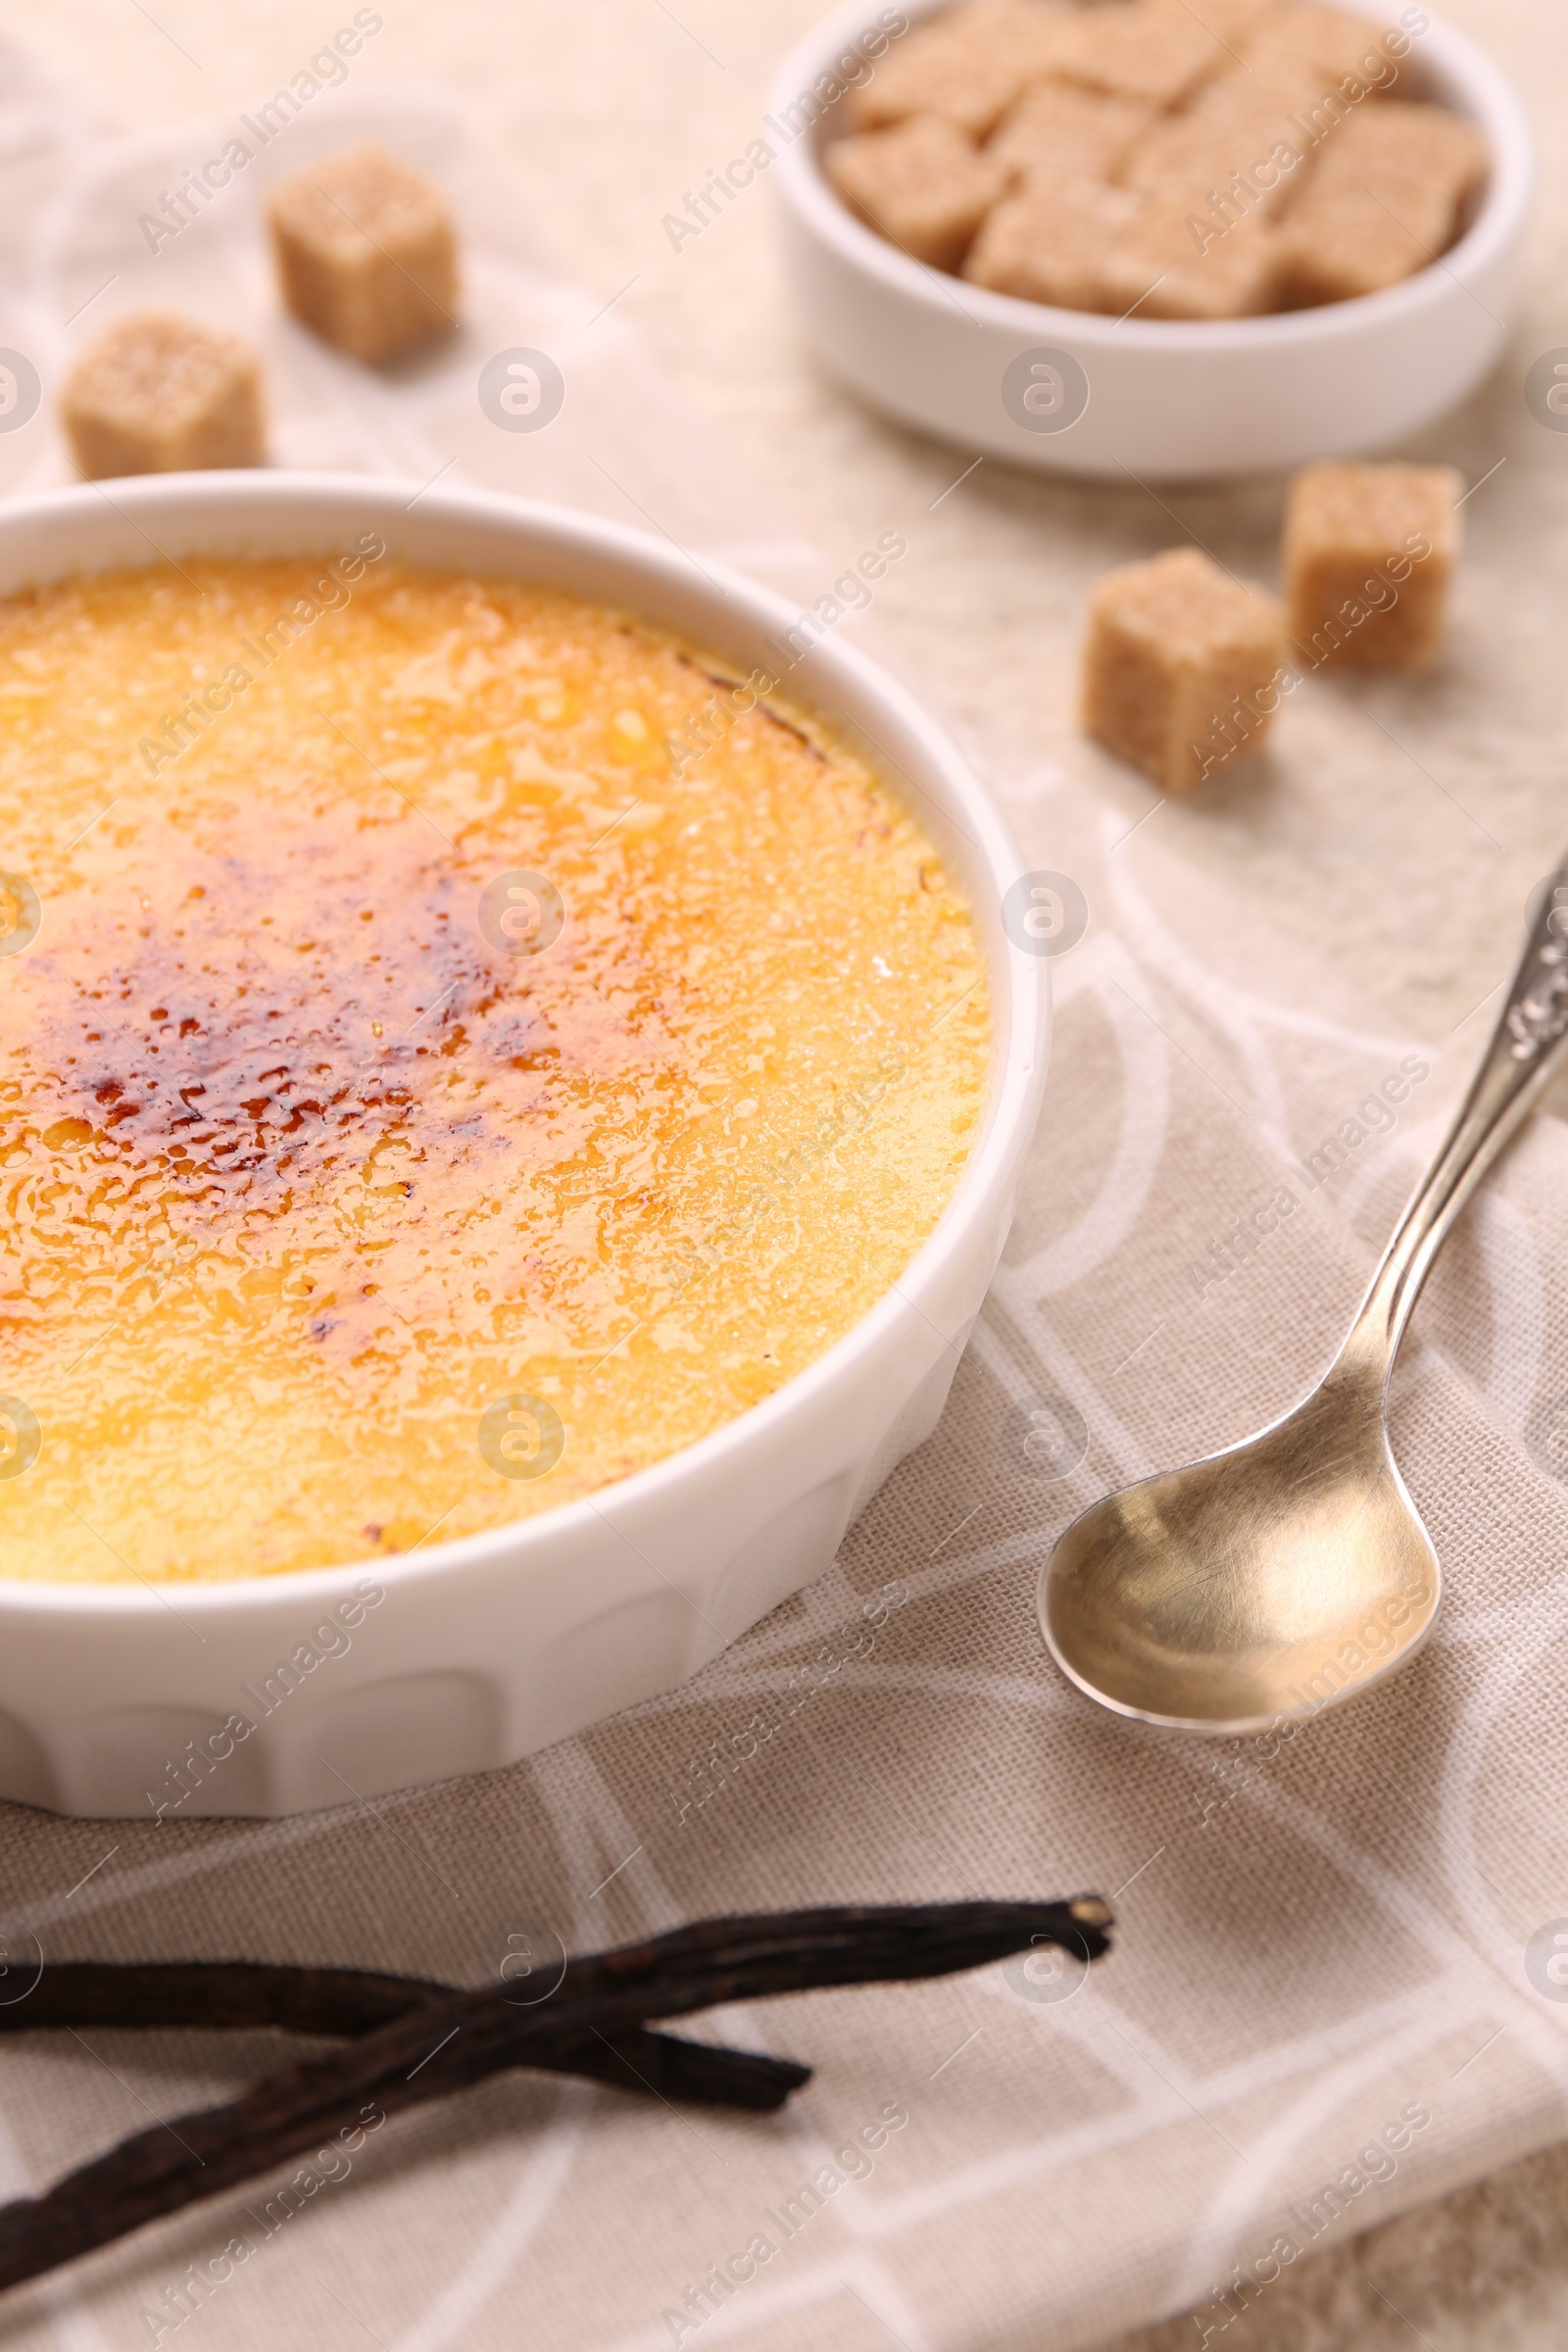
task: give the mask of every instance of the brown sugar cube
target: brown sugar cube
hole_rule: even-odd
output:
[[[1489,153],[1483,136],[1464,119],[1435,104],[1395,99],[1373,109],[1358,110],[1321,159],[1313,185],[1326,189],[1341,189],[1386,179],[1414,181],[1439,189],[1455,212],[1486,178]]]
[[[1310,184],[1312,194],[1325,198],[1375,191],[1391,198],[1409,196],[1420,203],[1442,236],[1451,241],[1463,207],[1487,177],[1489,157],[1485,140],[1471,124],[1444,108],[1421,102],[1388,101],[1374,109],[1362,108],[1344,124],[1318,157]]]
[[[1101,0],[1101,4],[1081,10],[1071,53],[1059,69],[1064,76],[1105,92],[1157,107],[1172,107],[1231,63],[1225,47],[1193,11],[1176,0]]]
[[[915,116],[886,130],[852,135],[827,149],[824,168],[840,195],[881,233],[916,259],[946,271],[957,270],[984,218],[1004,193],[1007,176],[1001,164],[981,153],[956,124],[941,116]]]
[[[1105,267],[1104,280],[1111,308],[1118,317],[1135,309],[1140,318],[1221,319],[1260,315],[1274,308],[1285,257],[1278,232],[1257,213],[1241,217],[1228,226],[1195,215],[1185,201],[1149,197]]]
[[[167,312],[126,316],[107,330],[75,363],[63,392],[63,418],[76,464],[87,478],[257,465],[265,456],[265,425],[260,366],[251,347],[234,335]]]
[[[1156,119],[1129,153],[1124,175],[1128,183],[1161,196],[1186,199],[1193,211],[1224,225],[1254,211],[1275,219],[1290,205],[1301,176],[1300,166],[1316,135],[1302,121],[1315,96],[1311,75],[1290,60],[1271,60],[1254,71],[1240,69],[1226,73],[1204,88],[1183,114]]]
[[[1267,170],[1263,186],[1252,176],[1257,165],[1269,159],[1272,140],[1232,131],[1186,115],[1159,119],[1128,158],[1126,183],[1155,197],[1182,204],[1209,227],[1222,229],[1250,213],[1277,216],[1288,200],[1288,182]]]
[[[1180,202],[1213,227],[1222,228],[1250,213],[1277,215],[1287,200],[1288,182],[1276,166],[1255,177],[1258,165],[1267,167],[1274,142],[1262,126],[1216,124],[1192,114],[1158,119],[1129,156],[1125,172],[1126,183],[1158,198]]]
[[[363,361],[376,361],[453,327],[458,296],[455,238],[441,195],[431,182],[380,146],[365,141],[277,184],[269,199],[269,214],[284,303],[297,318],[338,348]]]
[[[1027,300],[1076,311],[1117,312],[1126,306],[1118,302],[1110,274],[1146,201],[1130,190],[1084,182],[1057,187],[1033,186],[1000,204],[987,218],[964,264],[964,275],[978,284]]]
[[[1302,661],[1316,667],[1328,661],[1358,669],[1417,670],[1435,659],[1444,641],[1450,586],[1458,550],[1460,476],[1450,467],[1325,462],[1304,469],[1292,483],[1285,523],[1284,562],[1291,632]]]
[[[850,94],[847,114],[852,127],[862,130],[886,125],[918,114],[943,114],[976,139],[985,136],[1030,81],[1051,74],[1071,53],[1077,36],[1078,10],[1060,0],[970,0],[909,30],[879,64],[869,81]]]
[[[1081,182],[1058,186],[1033,181],[989,214],[964,266],[964,275],[992,289],[1066,309],[1153,318],[1214,319],[1255,315],[1270,308],[1279,280],[1280,251],[1274,232],[1254,217],[1222,233],[1217,223],[1197,224],[1184,202],[1153,198],[1133,189]]]
[[[1061,185],[1072,180],[1110,181],[1116,177],[1125,156],[1156,124],[1151,109],[1144,104],[1063,82],[1042,81],[1032,84],[1006,113],[986,146],[986,154],[1004,166],[1015,187]]]
[[[1441,257],[1458,233],[1465,204],[1486,175],[1488,157],[1483,138],[1463,120],[1435,106],[1392,100],[1359,112],[1339,129],[1291,213],[1285,230],[1290,241],[1287,299],[1303,306],[1355,298],[1400,281]]]
[[[1442,233],[1442,211],[1418,190],[1405,189],[1387,196],[1360,189],[1326,196],[1308,190],[1280,231],[1285,250],[1281,280],[1282,307],[1298,309],[1353,300],[1405,280],[1427,266],[1450,240]]]
[[[1270,8],[1248,47],[1250,61],[1269,53],[1290,58],[1309,69],[1323,90],[1335,90],[1353,100],[1394,87],[1399,74],[1398,61],[1388,45],[1393,27],[1380,26],[1374,20],[1303,0],[1284,0]]]
[[[1305,62],[1292,54],[1264,49],[1251,53],[1243,74],[1228,74],[1199,96],[1194,113],[1232,123],[1246,122],[1266,133],[1269,158],[1280,166],[1282,190],[1289,204],[1311,179],[1322,157],[1357,110],[1355,104],[1333,87]]]
[[[1083,660],[1082,723],[1092,738],[1169,791],[1191,791],[1207,775],[1253,752],[1266,736],[1288,665],[1284,616],[1275,599],[1238,584],[1197,549],[1181,549],[1115,571],[1099,581],[1091,600],[1089,632]]]

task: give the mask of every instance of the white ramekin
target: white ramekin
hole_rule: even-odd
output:
[[[825,179],[819,158],[826,122],[785,144],[771,169],[780,190],[787,274],[806,329],[830,369],[882,410],[954,443],[1040,470],[1108,478],[1207,479],[1294,466],[1322,456],[1377,452],[1457,404],[1494,365],[1510,329],[1513,263],[1526,221],[1534,176],[1532,136],[1521,105],[1500,72],[1461,33],[1433,21],[1404,61],[1409,89],[1450,107],[1480,126],[1493,156],[1490,182],[1469,228],[1449,254],[1404,282],[1366,298],[1305,311],[1214,323],[1113,318],[1024,302],[950,277],[912,260],[852,216]],[[770,104],[771,139],[803,119],[800,102],[872,23],[868,0],[852,0],[799,43],[782,68]],[[1050,411],[1028,429],[1004,403],[1004,378],[1038,359],[1068,381],[1074,396],[1055,411],[1075,419],[1060,430]],[[1389,0],[1349,0],[1369,20],[1390,22]],[[949,0],[901,0],[912,24]]]
[[[956,749],[896,683],[842,642],[819,639],[790,677],[790,692],[863,739],[972,898],[995,1004],[992,1077],[983,1131],[946,1215],[897,1285],[846,1338],[782,1390],[694,1446],[592,1496],[517,1523],[391,1560],[204,1586],[88,1589],[0,1580],[0,1795],[81,1816],[279,1815],[505,1764],[679,1682],[829,1564],[849,1523],[899,1460],[932,1430],[1003,1245],[1044,1081],[1049,1010],[1045,961],[1007,942],[1001,904],[1019,867],[1007,831]],[[750,670],[777,659],[767,644],[799,616],[771,593],[646,537],[568,512],[490,494],[428,491],[374,478],[256,472],[157,477],[21,500],[0,512],[0,593],[68,573],[207,555],[332,555],[371,528],[398,559],[544,583],[638,611]],[[268,1677],[302,1646],[325,1653],[263,1711]],[[383,1596],[367,1608],[354,1594],[367,1577]]]

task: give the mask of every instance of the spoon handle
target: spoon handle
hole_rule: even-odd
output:
[[[1566,857],[1547,886],[1489,1045],[1445,1142],[1411,1200],[1380,1265],[1341,1359],[1389,1368],[1430,1266],[1459,1211],[1546,1087],[1568,1039],[1568,860]]]

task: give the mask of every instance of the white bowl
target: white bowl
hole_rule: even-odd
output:
[[[949,441],[1040,470],[1104,477],[1210,478],[1291,466],[1322,456],[1368,453],[1396,442],[1462,400],[1494,364],[1510,328],[1512,266],[1527,217],[1534,173],[1532,136],[1521,106],[1504,77],[1465,36],[1434,21],[1405,60],[1399,86],[1446,105],[1479,126],[1492,153],[1492,174],[1469,226],[1453,250],[1406,281],[1369,297],[1310,310],[1218,323],[1122,319],[1037,305],[969,284],[915,262],[854,217],[825,180],[819,154],[833,116],[785,146],[772,169],[781,192],[787,274],[806,328],[829,368],[877,406]],[[852,0],[793,50],[773,90],[770,137],[800,119],[799,103],[869,24],[865,0]],[[1042,414],[1021,422],[1018,397],[1036,364],[1047,370]],[[1388,0],[1350,0],[1369,20],[1389,22]],[[912,24],[948,0],[904,0]]]
[[[830,1563],[848,1524],[900,1459],[931,1432],[1002,1248],[1044,1080],[1049,1008],[1044,962],[1006,942],[1001,901],[1019,868],[1008,834],[957,752],[900,687],[843,643],[819,640],[791,675],[790,692],[856,730],[908,800],[973,902],[995,1004],[992,1075],[983,1128],[946,1215],[890,1294],[816,1364],[703,1442],[583,1501],[399,1559],[159,1591],[0,1581],[0,1795],[81,1816],[227,1814],[275,1816],[505,1764],[679,1682]],[[398,559],[544,583],[639,612],[751,670],[798,614],[766,591],[645,537],[575,514],[489,494],[440,493],[371,478],[253,472],[117,481],[113,505],[89,487],[20,501],[0,511],[0,593],[68,573],[195,555],[332,554],[372,528]],[[337,1609],[321,1657],[265,1714],[253,1693]],[[176,1768],[194,1746],[190,1795],[175,1807]],[[354,1594],[366,1578],[384,1596],[367,1608]]]

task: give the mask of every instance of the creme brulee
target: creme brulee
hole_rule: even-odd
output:
[[[0,1575],[41,1580],[219,1579],[373,1558],[482,1530],[591,1492],[702,1438],[809,1365],[883,1296],[937,1222],[971,1146],[985,1094],[989,1012],[971,916],[920,828],[872,770],[814,723],[716,680],[677,641],[622,613],[512,583],[396,568],[370,536],[342,563],[206,561],[72,581],[0,601],[0,1089],[4,1164],[4,1343],[0,1362]]]

